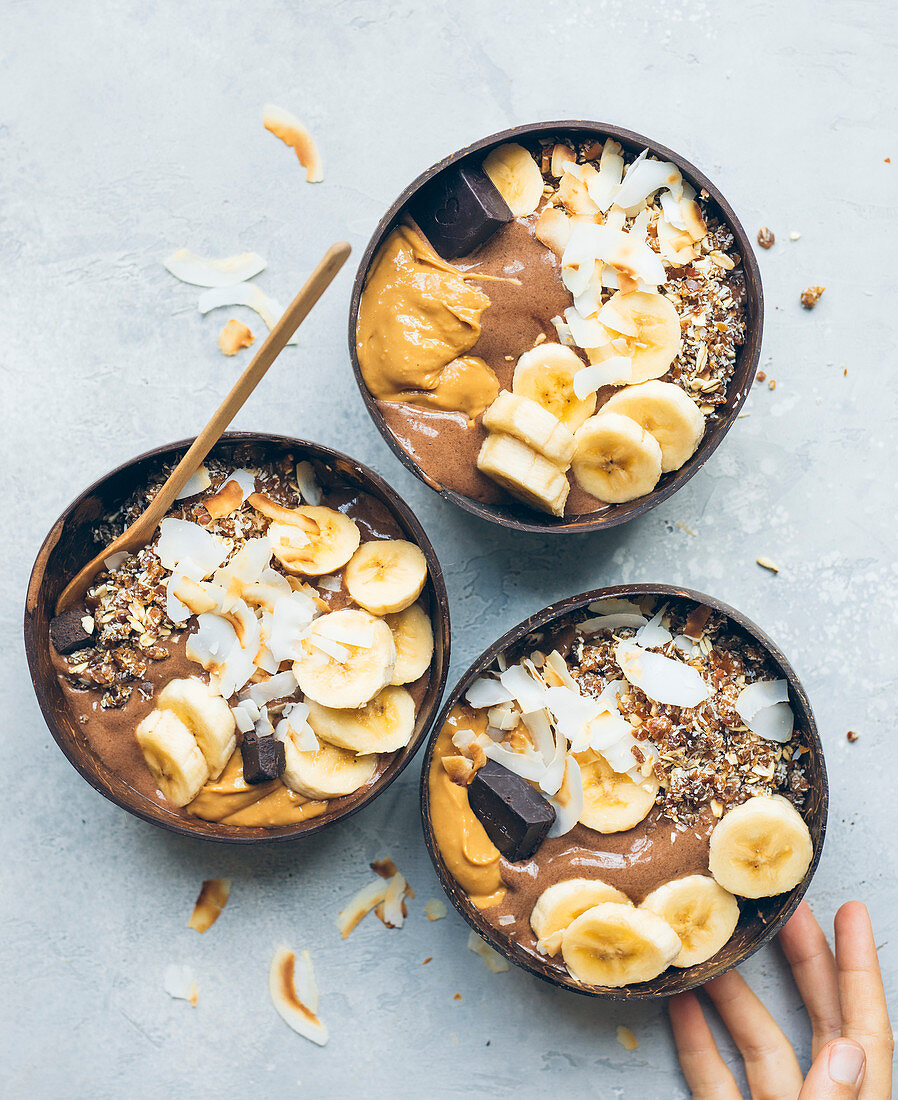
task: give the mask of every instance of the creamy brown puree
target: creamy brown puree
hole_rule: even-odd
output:
[[[207,672],[186,657],[186,640],[193,626],[161,643],[170,652],[166,659],[148,662],[145,680],[122,707],[101,708],[99,692],[74,687],[67,676],[68,662],[50,649],[62,688],[81,734],[100,760],[137,792],[174,815],[189,821],[194,817],[231,825],[272,827],[288,825],[338,811],[363,797],[399,754],[381,754],[375,775],[364,787],[350,795],[325,801],[310,800],[287,788],[280,779],[257,785],[248,785],[244,779],[239,745],[219,779],[208,781],[194,801],[182,809],[171,804],[159,793],[134,735],[137,725],[155,706],[155,693],[172,679],[192,676],[208,681]],[[365,540],[376,538],[401,538],[405,535],[383,503],[369,495],[340,487],[328,490],[323,503],[346,513],[357,523]],[[323,590],[319,593],[333,611],[353,603],[344,589],[334,592]],[[418,682],[405,685],[419,707],[428,684],[429,671]]]

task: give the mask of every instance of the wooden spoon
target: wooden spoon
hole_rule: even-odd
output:
[[[56,604],[56,615],[70,608],[85,591],[110,555],[119,552],[132,553],[148,543],[178,495],[203,461],[340,269],[351,252],[349,244],[341,241],[330,248],[270,333],[230,392],[142,514],[118,537],[85,565],[65,587]]]

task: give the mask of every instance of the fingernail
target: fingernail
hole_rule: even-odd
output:
[[[865,1059],[863,1051],[855,1044],[836,1042],[830,1050],[828,1071],[830,1078],[834,1083],[846,1085],[858,1085],[864,1069]]]

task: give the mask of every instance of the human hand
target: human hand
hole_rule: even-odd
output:
[[[891,1100],[893,1038],[870,919],[865,907],[857,901],[844,904],[835,916],[835,958],[808,905],[803,901],[778,936],[812,1023],[812,1066],[804,1078],[793,1048],[766,1008],[739,974],[731,970],[704,987],[743,1058],[752,1100]],[[697,996],[689,992],[670,999],[669,1013],[682,1070],[694,1100],[739,1100],[741,1093],[718,1050]]]

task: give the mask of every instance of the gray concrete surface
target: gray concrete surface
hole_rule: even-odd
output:
[[[895,694],[895,217],[894,11],[884,4],[708,0],[482,3],[363,0],[205,4],[6,0],[0,7],[0,265],[4,418],[2,653],[4,804],[0,869],[0,1092],[9,1097],[314,1096],[685,1097],[662,1004],[610,1006],[550,989],[521,971],[494,975],[465,946],[467,928],[456,915],[428,924],[422,903],[440,892],[419,832],[415,765],[376,805],[313,842],[287,850],[240,852],[177,839],[129,817],[91,791],[50,740],[31,692],[19,632],[24,588],[35,550],[60,509],[92,479],[145,447],[189,434],[203,422],[239,369],[215,348],[224,313],[198,315],[195,290],[171,279],[160,260],[176,246],[214,255],[256,249],[270,261],[258,283],[286,301],[330,240],[346,236],[359,254],[382,210],[413,175],[465,142],[519,121],[580,115],[622,123],[681,150],[720,183],[752,235],[767,223],[778,243],[760,258],[769,307],[762,365],[777,387],[757,386],[727,442],[685,490],[641,520],[603,536],[517,539],[450,508],[403,470],[370,424],[350,375],[344,330],[351,278],[347,271],[238,419],[239,426],[309,436],[348,451],[382,472],[419,512],[447,571],[454,619],[454,676],[497,634],[547,602],[590,586],[633,580],[681,582],[718,595],[748,613],[780,642],[807,685],[825,742],[832,784],[830,834],[809,898],[824,923],[851,896],[870,904],[893,996],[896,955],[894,812]],[[290,1032],[272,1010],[265,981],[270,953],[281,941],[313,952],[331,1044],[320,1050]],[[393,855],[418,893],[405,929],[389,932],[372,919],[341,943],[333,918],[378,855]],[[807,1059],[808,1023],[776,949],[767,949],[743,968]],[[261,128],[264,101],[294,109],[318,136],[327,180],[307,187],[292,154]],[[185,926],[201,878],[232,876],[232,900],[220,922],[202,938]],[[201,986],[197,1008],[169,999],[161,985],[169,962],[191,963]],[[809,283],[828,287],[815,313],[800,309],[797,295]],[[614,1039],[618,1022],[633,1028],[641,1046],[629,1054]],[[760,554],[780,565],[775,577],[754,564]]]

